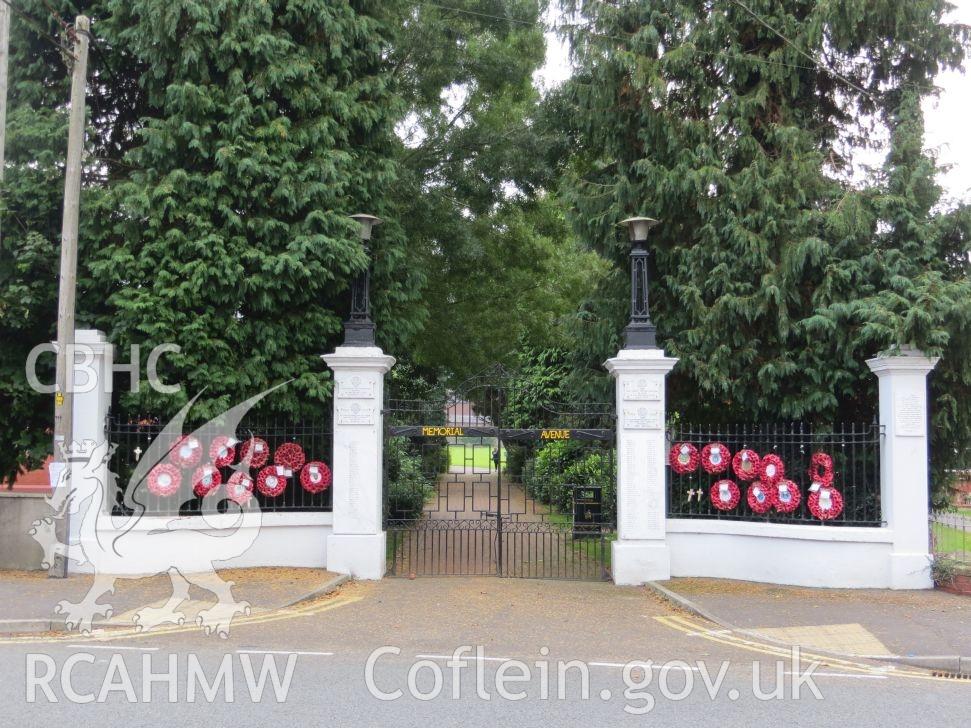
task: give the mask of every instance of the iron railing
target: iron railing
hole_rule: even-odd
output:
[[[971,506],[966,507],[962,506],[952,510],[942,510],[932,512],[930,519],[931,549],[933,554],[959,563],[967,567],[971,566]]]
[[[165,453],[174,447],[178,437],[162,434],[166,423],[155,417],[140,416],[128,418],[112,417],[107,422],[108,440],[117,447],[108,466],[116,478],[116,497],[111,511],[118,516],[132,512],[132,496],[145,515],[194,515],[201,512],[203,499],[194,495],[190,481],[196,466],[181,469],[182,485],[178,492],[169,497],[149,493],[146,482],[132,483],[136,465],[157,439]],[[269,464],[273,463],[272,455],[284,442],[296,442],[303,448],[307,462],[320,461],[332,468],[333,430],[331,416],[297,421],[284,418],[245,418],[232,434],[214,425],[192,431],[200,438],[202,449],[201,465],[210,464],[209,449],[212,439],[221,435],[233,435],[241,442],[251,437],[264,439],[269,446]],[[263,512],[332,511],[332,487],[317,493],[310,493],[302,487],[298,472],[293,472],[283,493],[274,497],[264,495],[254,488],[253,494]],[[226,483],[234,471],[240,469],[238,452],[231,466],[219,468],[223,484],[205,498],[211,502],[215,499],[221,511],[226,509]],[[253,467],[245,471],[256,481],[259,468]],[[161,462],[169,462],[169,457],[163,457]],[[133,489],[126,499],[125,494],[129,489]]]
[[[723,443],[733,455],[741,449],[750,449],[762,456],[773,453],[782,458],[787,478],[795,482],[801,493],[801,503],[792,513],[784,514],[771,510],[761,516],[747,506],[746,493],[749,484],[737,478],[730,466],[727,472],[711,475],[699,466],[693,473],[679,474],[667,465],[668,517],[716,519],[763,522],[880,527],[883,523],[880,500],[880,450],[883,434],[882,427],[876,424],[848,424],[826,430],[814,429],[803,423],[789,424],[742,425],[711,427],[680,425],[668,429],[668,451],[675,443],[690,443],[700,451],[708,443]],[[842,495],[844,506],[841,515],[832,520],[820,521],[813,516],[808,506],[810,479],[808,473],[811,456],[817,452],[827,453],[834,460],[834,486]],[[710,496],[711,486],[720,479],[730,479],[739,486],[741,497],[737,507],[727,511],[713,507]]]

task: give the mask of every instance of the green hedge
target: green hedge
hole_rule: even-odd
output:
[[[435,493],[435,472],[429,466],[428,458],[419,453],[410,452],[407,441],[400,438],[389,438],[385,454],[387,461],[387,476],[386,513],[390,519],[410,519],[419,517],[425,504]],[[430,459],[434,461],[443,459],[443,456]]]
[[[610,523],[614,520],[616,511],[616,478],[612,452],[605,449],[592,449],[587,445],[566,441],[555,441],[546,444],[536,450],[534,457],[526,460],[523,469],[523,484],[528,495],[540,502],[548,504],[557,512],[572,515],[572,489],[567,485],[598,485],[602,487],[603,518]]]

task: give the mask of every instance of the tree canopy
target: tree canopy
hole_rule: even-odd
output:
[[[627,245],[615,224],[634,213],[654,216],[651,303],[662,347],[682,361],[671,377],[671,405],[685,418],[713,421],[806,420],[819,425],[874,416],[876,384],[864,361],[881,350],[913,345],[943,359],[932,378],[935,467],[947,469],[971,439],[969,207],[946,201],[935,181],[939,164],[924,143],[921,101],[934,93],[935,74],[963,64],[968,29],[945,23],[943,0],[832,2],[828,0],[567,0],[574,76],[545,95],[533,80],[545,57],[544,24],[549,0],[19,0],[14,21],[0,259],[0,402],[9,414],[0,428],[0,469],[6,472],[49,449],[50,399],[27,388],[22,365],[31,346],[53,339],[69,74],[58,41],[63,22],[81,11],[94,19],[80,242],[78,322],[104,329],[124,359],[131,344],[177,343],[182,352],[163,358],[163,377],[183,384],[181,396],[120,392],[117,411],[168,414],[205,386],[205,413],[281,381],[294,380],[266,406],[296,418],[324,407],[331,381],[318,356],[339,344],[351,279],[370,262],[379,344],[403,361],[402,376],[423,382],[458,381],[498,360],[521,368],[538,389],[562,399],[609,399],[601,362],[617,350],[627,314]],[[366,211],[386,219],[367,254],[347,214]],[[873,170],[858,161],[866,150],[889,152]]]
[[[920,99],[932,93],[935,73],[962,63],[967,29],[942,23],[946,3],[933,0],[864,3],[654,0],[616,4],[578,1],[573,7],[591,22],[574,35],[577,72],[561,92],[579,152],[570,159],[564,190],[578,234],[623,268],[626,251],[614,225],[629,214],[646,214],[663,221],[654,234],[653,313],[664,349],[681,360],[672,377],[672,405],[687,418],[708,421],[810,421],[819,424],[869,419],[875,410],[875,382],[864,361],[881,351],[911,344],[943,359],[934,380],[934,440],[941,467],[956,447],[969,442],[967,329],[971,316],[968,246],[971,218],[966,207],[942,208],[933,155],[924,149]],[[610,278],[591,305],[594,315],[578,316],[577,330],[600,329],[576,351],[579,363],[593,366],[616,349],[624,319],[622,275]],[[890,141],[884,166],[870,173],[854,167],[854,157],[883,131]]]

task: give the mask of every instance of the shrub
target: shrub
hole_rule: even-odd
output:
[[[566,441],[555,441],[546,444],[536,450],[534,457],[526,462],[523,469],[523,484],[528,496],[538,501],[549,505],[557,512],[567,514],[572,513],[572,489],[567,485],[600,485],[602,489],[603,516],[606,521],[613,521],[616,510],[615,470],[611,451],[592,449],[588,446]]]
[[[420,516],[425,504],[435,493],[434,476],[437,471],[423,468],[423,455],[410,451],[407,442],[399,438],[390,438],[385,454],[387,459],[386,508],[387,517],[393,519],[414,519]]]

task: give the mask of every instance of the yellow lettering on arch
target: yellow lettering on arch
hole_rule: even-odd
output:
[[[464,431],[462,427],[432,426],[422,426],[422,436],[443,436],[447,437],[462,436],[464,435]]]

